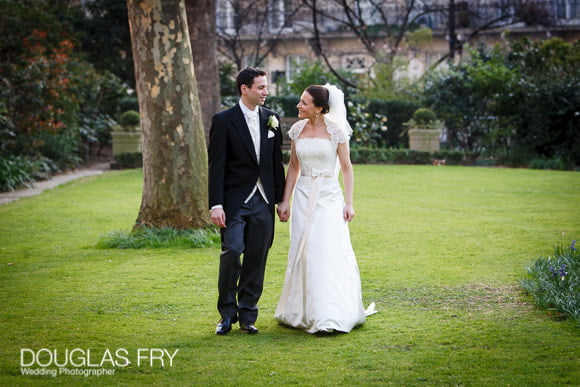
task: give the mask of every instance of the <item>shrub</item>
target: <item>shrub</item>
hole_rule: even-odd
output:
[[[565,164],[560,157],[550,159],[543,157],[541,158],[536,158],[531,161],[528,168],[535,169],[546,169],[559,170],[563,170],[567,169]]]
[[[359,103],[354,103],[348,100],[347,104],[349,120],[353,130],[353,145],[363,147],[371,147],[378,148],[383,146],[382,133],[388,131],[387,123],[388,119],[384,114],[378,113],[371,113],[369,107],[371,101],[363,101]]]
[[[453,150],[441,150],[433,153],[433,158],[439,160],[446,160],[446,165],[457,165],[461,164],[464,160],[465,156],[464,152]]]
[[[477,51],[473,51],[468,59],[447,69],[428,73],[424,78],[423,103],[437,112],[438,117],[443,119],[447,128],[447,140],[450,146],[464,151],[503,159],[505,165],[522,166],[527,165],[535,158],[562,159],[566,166],[580,165],[580,116],[576,113],[580,102],[580,68],[577,64],[580,59],[580,41],[570,44],[556,38],[532,42],[528,39],[509,43],[507,47],[497,46],[491,49],[481,48]]]
[[[388,118],[386,131],[380,131],[380,140],[376,146],[380,148],[399,148],[408,144],[408,137],[404,129],[404,123],[408,121],[412,116],[414,111],[421,107],[417,102],[406,100],[397,99],[391,100],[370,99],[368,105],[368,112],[371,116],[377,114]],[[359,97],[348,99],[354,104],[358,104],[365,101]]]
[[[299,95],[286,95],[282,96],[272,96],[267,98],[266,103],[267,106],[277,112],[283,117],[297,117],[298,112],[296,107],[299,99]]]
[[[0,192],[11,191],[33,182],[34,180],[27,171],[25,158],[19,157],[13,157],[15,158],[0,159]]]
[[[435,121],[436,121],[436,116],[434,112],[430,109],[426,108],[418,108],[414,113],[412,119],[419,125],[429,125]]]
[[[111,73],[98,71],[86,58],[80,47],[80,41],[84,37],[75,30],[75,23],[86,19],[80,8],[64,6],[58,2],[2,1],[2,12],[0,51],[7,54],[0,59],[0,70],[2,81],[0,92],[0,149],[4,158],[19,156],[32,160],[50,159],[61,169],[76,167],[88,156],[87,150],[96,145],[99,150],[110,141],[111,117],[117,116],[122,110],[118,110],[122,99],[128,97],[128,87]]]
[[[28,186],[36,180],[42,180],[48,178],[59,169],[48,158],[42,158],[36,159],[20,156],[13,156],[0,159],[0,192],[10,191],[18,189],[24,186]]]
[[[552,311],[571,317],[580,323],[580,255],[575,245],[576,241],[573,241],[569,247],[557,246],[555,249],[554,256],[542,257],[533,262],[527,271],[527,275],[519,281],[523,288],[531,294],[534,298],[538,307]]]
[[[142,161],[142,152],[136,152],[134,153],[122,153],[114,156],[114,160],[111,165],[111,169],[126,169],[141,168],[143,164]]]
[[[443,150],[432,154],[428,152],[414,151],[407,149],[382,149],[358,147],[359,148],[352,148],[350,152],[351,162],[358,164],[376,163],[393,164],[417,164],[428,165],[432,164],[434,160],[446,160],[446,165],[458,165],[462,163],[464,158],[464,153],[457,151],[447,151]]]
[[[139,227],[132,232],[116,231],[112,231],[106,234],[102,235],[97,243],[97,248],[108,249],[116,248],[119,249],[162,248],[183,248],[181,249],[208,247],[220,242],[219,241],[219,232],[216,227],[212,227],[205,229],[194,229],[180,230],[170,227],[157,228]]]
[[[119,123],[122,128],[127,131],[133,131],[137,129],[140,124],[140,117],[138,112],[133,110],[129,110],[122,113],[119,118]]]

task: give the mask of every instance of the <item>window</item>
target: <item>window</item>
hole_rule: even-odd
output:
[[[300,72],[300,69],[303,64],[306,63],[306,56],[290,55],[286,57],[286,78],[287,82],[292,82],[297,74]]]
[[[260,62],[260,58],[259,56],[251,55],[245,55],[242,59],[242,67],[258,67],[263,69],[267,68],[267,62],[266,58],[263,58]]]
[[[348,56],[343,56],[342,61],[342,69],[355,73],[361,73],[365,71],[367,66],[366,65],[366,57],[363,55],[346,55]]]
[[[576,19],[580,18],[580,0],[557,0],[555,7],[556,7],[555,14],[558,19]]]
[[[219,31],[231,33],[231,32],[235,31],[235,20],[236,16],[234,7],[231,0],[217,0],[216,24]]]
[[[293,11],[293,5],[292,0],[270,0],[269,9],[269,27],[271,32],[276,33],[285,28],[289,28],[291,25],[291,18]]]

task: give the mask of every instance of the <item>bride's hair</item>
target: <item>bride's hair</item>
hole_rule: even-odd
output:
[[[328,89],[323,86],[319,85],[313,85],[308,87],[307,87],[305,91],[312,96],[313,102],[316,107],[321,107],[322,109],[321,114],[325,114],[329,112],[329,93]]]

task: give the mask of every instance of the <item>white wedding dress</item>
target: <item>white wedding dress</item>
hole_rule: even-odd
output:
[[[300,165],[300,174],[294,191],[291,214],[290,243],[288,262],[282,294],[275,313],[275,318],[283,324],[305,330],[310,333],[323,332],[349,332],[356,326],[365,323],[365,311],[363,305],[359,270],[351,243],[348,225],[343,218],[344,198],[338,179],[337,156],[337,145],[349,140],[331,121],[324,119],[331,138],[298,138],[307,121],[299,121],[292,126],[289,135],[294,142]]]

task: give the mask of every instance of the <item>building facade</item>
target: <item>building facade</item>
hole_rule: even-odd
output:
[[[290,83],[303,63],[324,60],[335,69],[372,75],[373,64],[382,61],[392,61],[395,56],[405,58],[406,67],[397,72],[398,76],[418,77],[429,67],[452,55],[458,61],[464,53],[464,44],[494,44],[503,39],[517,39],[525,36],[535,39],[559,37],[571,43],[580,37],[580,0],[473,0],[469,1],[449,0],[383,0],[379,2],[368,0],[350,0],[346,2],[335,0],[217,0],[217,26],[219,41],[219,56],[221,60],[233,62],[240,68],[249,65],[262,67],[269,72],[274,83],[282,77]],[[428,28],[431,32],[430,39],[417,40],[410,32]]]

